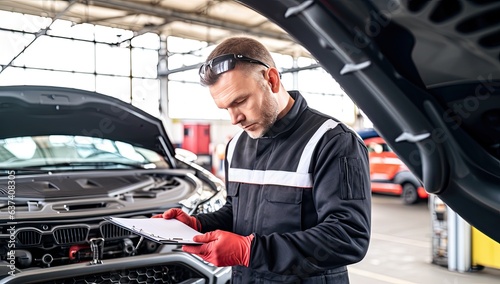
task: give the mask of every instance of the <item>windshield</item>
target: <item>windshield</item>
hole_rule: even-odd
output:
[[[49,136],[32,136],[0,139],[0,168],[5,169],[9,169],[38,168],[44,170],[67,170],[76,169],[81,170],[106,169],[141,168],[168,168],[168,165],[164,158],[154,151],[134,146],[123,142],[91,137],[79,136],[51,135]]]

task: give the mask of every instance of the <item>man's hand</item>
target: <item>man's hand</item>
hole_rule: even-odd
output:
[[[182,249],[186,252],[198,255],[205,260],[219,267],[224,266],[229,266],[240,265],[248,267],[250,259],[250,248],[254,235],[242,236],[229,232],[220,230],[216,230],[202,235],[193,236],[193,241],[205,243],[204,244],[195,246],[196,245],[184,245]]]
[[[176,219],[192,228],[197,231],[201,231],[201,225],[198,220],[194,217],[189,215],[182,210],[183,209],[175,208],[174,208],[166,210],[163,214],[158,214],[151,217],[154,218],[175,219]]]

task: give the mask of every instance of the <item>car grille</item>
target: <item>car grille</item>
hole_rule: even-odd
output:
[[[58,226],[52,231],[47,231],[43,232],[36,228],[32,227],[19,229],[16,235],[16,240],[19,246],[35,246],[47,241],[50,234],[58,245],[64,245],[86,243],[90,232],[90,226],[83,224],[78,225],[62,225]],[[113,240],[133,237],[137,236],[129,230],[117,226],[108,222],[104,222],[99,225],[100,235],[107,240]]]
[[[91,228],[87,227],[66,227],[64,228],[59,228],[54,230],[53,235],[56,242],[56,243],[61,244],[68,244],[81,243],[86,242],[88,234]]]
[[[51,281],[37,282],[40,283],[50,283],[57,284],[62,283],[67,284],[72,283],[76,284],[99,283],[127,283],[131,284],[154,283],[179,283],[191,279],[204,278],[194,271],[182,265],[159,265],[157,266],[151,266],[132,269],[127,269],[87,275]]]
[[[20,245],[29,246],[37,245],[41,243],[42,234],[38,231],[34,230],[28,230],[30,229],[26,230],[22,230],[20,231],[16,234],[16,238]]]

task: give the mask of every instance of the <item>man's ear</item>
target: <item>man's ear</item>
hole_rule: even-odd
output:
[[[279,90],[281,84],[280,79],[280,75],[279,71],[275,68],[273,67],[269,67],[266,73],[268,82],[269,82],[271,89],[273,93],[277,93]]]

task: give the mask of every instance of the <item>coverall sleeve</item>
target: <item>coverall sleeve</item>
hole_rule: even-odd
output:
[[[233,220],[232,207],[230,197],[228,198],[225,205],[217,211],[212,213],[199,214],[195,216],[200,222],[201,226],[201,232],[204,233],[216,230],[218,229],[226,231],[232,231],[232,224]]]
[[[309,274],[343,266],[358,262],[364,258],[368,248],[370,236],[371,212],[371,195],[368,158],[367,150],[363,142],[352,133],[348,132],[334,133],[328,131],[318,144],[311,162],[311,166],[313,181],[313,198],[318,221],[317,225],[306,230],[291,233],[263,235],[256,234],[251,246],[250,267],[258,271],[269,271],[279,274]]]

